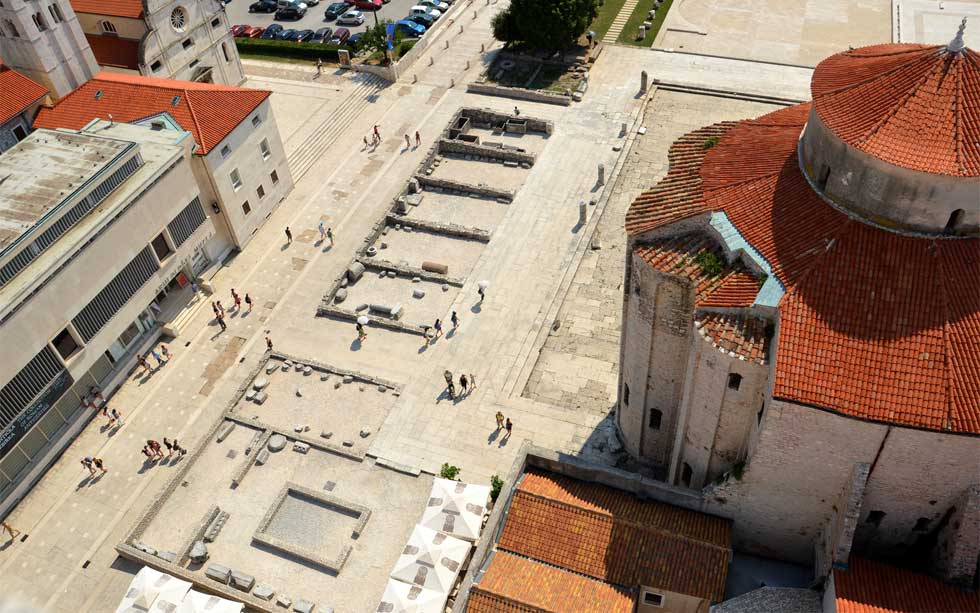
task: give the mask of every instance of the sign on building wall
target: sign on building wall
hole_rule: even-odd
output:
[[[0,435],[0,458],[4,457],[20,440],[48,411],[74,383],[74,379],[68,371],[64,369],[38,397],[26,408],[17,417]]]

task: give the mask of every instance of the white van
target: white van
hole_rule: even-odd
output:
[[[419,5],[415,5],[410,8],[409,12],[409,16],[420,15],[426,15],[434,19],[438,19],[442,15],[441,11],[433,8]]]
[[[288,8],[295,8],[299,10],[306,10],[309,6],[304,2],[299,1],[301,0],[278,0],[277,5],[279,9]]]

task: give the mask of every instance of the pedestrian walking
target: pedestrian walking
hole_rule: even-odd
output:
[[[435,336],[438,337],[442,335],[442,324],[441,320],[437,318],[434,323]]]
[[[470,387],[471,392],[476,390],[476,380],[475,375],[476,374],[470,373],[469,377]]]
[[[451,380],[448,385],[448,389],[447,389],[450,399],[454,400],[456,399],[455,388],[454,384]]]
[[[248,312],[251,312],[253,304],[251,299],[248,293],[246,293],[244,300],[246,304],[248,307]]]
[[[460,380],[461,396],[466,395],[468,387],[468,380],[466,374],[460,375]]]
[[[367,136],[364,136],[363,139],[364,145],[366,149],[369,145]]]
[[[514,115],[519,117],[520,116],[520,112],[517,106],[515,104],[514,111]]]
[[[162,447],[161,449],[160,443],[151,439],[146,441],[151,450],[159,459],[163,457]]]
[[[141,452],[145,455],[148,461],[155,461],[155,456],[154,452],[150,449],[149,445],[144,445]]]
[[[421,138],[420,133],[421,132],[417,131],[415,133],[415,141],[416,147],[420,146],[421,142]]]
[[[321,76],[322,72],[322,59],[318,57],[316,61],[316,73],[315,78]]]
[[[234,305],[237,312],[240,312],[241,308],[241,299],[240,295],[236,294],[235,293],[234,300]]]
[[[141,374],[145,374],[151,370],[144,356],[140,355],[138,358],[138,363],[143,369]]]
[[[267,346],[267,351],[272,351],[273,349],[273,342],[269,336],[266,336],[265,339]]]
[[[378,125],[374,125],[373,130],[374,137],[377,143],[381,143],[382,139],[380,135]]]
[[[164,437],[163,442],[163,443],[166,448],[168,453],[167,456],[168,459],[171,458],[174,452],[172,444],[166,437]]]
[[[103,459],[96,457],[92,460],[94,468],[100,469],[103,475],[109,471],[104,466]]]
[[[404,136],[406,144],[406,149],[410,148],[411,146],[411,142],[410,138],[408,134],[405,134]]]
[[[160,353],[155,349],[153,349],[152,351],[151,349],[151,354],[156,361],[158,367],[162,366],[165,363]]]
[[[115,426],[116,422],[116,418],[111,413],[107,415],[108,419],[108,426],[111,428]]]
[[[451,318],[452,325],[454,330],[459,327],[459,319],[456,311],[452,311]]]
[[[225,310],[220,300],[216,301],[217,306],[220,316],[223,318],[225,314]]]
[[[332,231],[332,227],[328,227],[326,231],[327,238],[329,239],[331,247],[334,245],[334,236]]]
[[[220,327],[222,332],[226,331],[227,327],[227,325],[224,320],[224,317],[221,313],[217,318],[217,323],[218,323]]]
[[[325,241],[326,234],[326,230],[324,222],[321,220],[319,223],[318,227],[321,243],[324,239]]]
[[[454,377],[452,372],[448,370],[444,370],[444,377],[448,386],[452,386],[453,384]]]
[[[498,410],[495,415],[497,430],[503,429],[504,425],[504,415]]]
[[[509,438],[511,436],[512,432],[513,423],[512,422],[509,418],[507,418],[505,424],[506,434],[506,438]]]
[[[217,319],[218,315],[219,317],[220,311],[215,301],[212,301],[211,303],[214,314]]]
[[[366,338],[367,334],[364,329],[363,325],[359,322],[356,323],[356,328],[358,336],[358,341],[362,341]]]
[[[290,228],[287,226],[284,231],[287,239],[287,244],[291,244],[293,240],[292,234]]]
[[[125,423],[120,413],[114,407],[111,412],[112,419],[121,426],[125,424]]]
[[[5,521],[0,521],[0,530],[2,530],[2,533],[6,533],[10,535],[10,540],[13,541],[21,532],[21,531],[12,527],[9,523]]]
[[[187,451],[186,449],[180,446],[177,439],[172,440],[172,447],[173,445],[174,452],[179,454],[178,458],[186,455]]]
[[[169,362],[172,357],[173,357],[167,345],[163,344],[161,346],[161,352],[165,359]]]
[[[479,301],[480,304],[484,301],[486,292],[485,288],[481,286],[482,287],[478,287]]]
[[[239,306],[240,305],[240,301],[239,296],[233,287],[230,291],[232,299],[235,306]]]
[[[94,476],[96,474],[96,470],[93,462],[93,458],[89,456],[85,456],[81,461],[82,465],[89,470],[90,476]]]

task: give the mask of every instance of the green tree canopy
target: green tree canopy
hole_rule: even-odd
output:
[[[511,44],[525,44],[533,48],[549,50],[561,50],[573,45],[586,30],[597,14],[599,0],[512,0],[508,8],[494,17],[492,24],[494,37],[503,42]]]

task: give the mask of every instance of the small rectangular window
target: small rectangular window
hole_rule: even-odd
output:
[[[200,63],[200,59],[196,59],[191,62],[190,61],[189,67],[192,68],[196,66]]]
[[[158,258],[161,262],[172,253],[172,251],[162,231],[151,243]]]
[[[866,519],[866,523],[874,525],[876,527],[880,526],[881,523],[886,514],[882,511],[876,510],[871,510]]]
[[[268,139],[263,139],[260,144],[260,148],[263,160],[267,160],[271,155],[271,150],[268,143]]]
[[[213,27],[218,27],[220,23],[220,19],[218,18],[216,18],[212,20],[211,25]]]
[[[693,469],[687,462],[683,463],[682,474],[681,478],[682,482],[685,487],[690,487],[693,476]]]
[[[276,171],[274,169],[270,174],[271,179],[273,184],[277,184],[279,181],[278,175]]]
[[[253,126],[254,127],[258,127],[261,123],[262,122],[261,118],[257,115],[252,118],[251,122]]]
[[[259,198],[260,199],[264,198],[265,194],[264,186],[260,185],[259,185],[256,191]]]
[[[242,209],[245,215],[247,216],[251,211],[250,205],[248,201],[245,201],[242,205]]]
[[[663,413],[657,409],[650,409],[649,418],[649,427],[652,429],[659,430],[661,427]]]
[[[644,591],[643,596],[643,604],[648,606],[659,607],[663,607],[664,597],[662,594],[657,593],[648,591]]]
[[[193,45],[192,41],[190,38],[186,39],[182,42],[182,48],[187,49]]]
[[[736,391],[739,390],[740,385],[742,381],[742,375],[735,373],[731,373],[728,377],[728,388]]]
[[[221,148],[220,153],[223,158],[228,156],[231,152],[231,148],[230,146],[226,144]]]
[[[230,179],[234,189],[237,190],[242,186],[242,181],[238,169],[234,169],[230,174]]]
[[[623,399],[623,403],[626,407],[627,406],[629,405],[630,397],[630,392],[628,384],[624,384]]]
[[[162,65],[160,61],[156,61],[151,64],[151,69],[153,72],[157,72],[161,69]]]
[[[52,343],[62,358],[67,359],[76,353],[80,348],[74,337],[67,328],[56,336]]]

